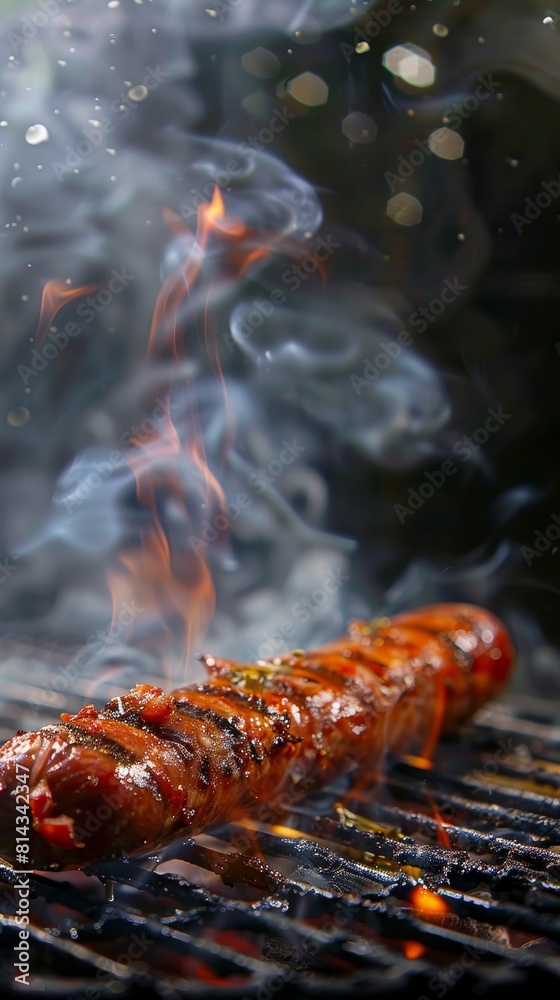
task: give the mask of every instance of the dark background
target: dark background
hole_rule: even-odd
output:
[[[330,85],[327,106],[304,110],[288,97],[283,100],[299,117],[275,142],[274,150],[318,187],[326,214],[324,232],[338,232],[349,251],[333,259],[328,271],[330,282],[352,278],[404,296],[412,312],[438,294],[445,278],[457,275],[469,289],[421,334],[414,334],[414,349],[435,364],[445,379],[453,408],[447,430],[432,459],[398,471],[368,462],[349,446],[331,449],[323,464],[333,491],[333,522],[337,531],[360,538],[359,562],[365,579],[377,578],[390,590],[414,559],[426,563],[426,594],[453,599],[480,596],[506,616],[523,651],[527,687],[537,694],[560,696],[559,621],[558,546],[554,543],[528,565],[521,551],[560,514],[560,476],[558,462],[560,348],[558,328],[558,261],[560,198],[518,233],[510,216],[525,211],[525,201],[543,190],[540,182],[557,180],[560,164],[558,123],[560,32],[542,20],[556,11],[547,4],[525,2],[466,3],[420,3],[396,16],[369,44],[371,51],[345,59],[340,44],[353,43],[355,26],[367,26],[369,13],[354,25],[327,33],[313,45],[292,44],[293,54],[287,56],[285,39],[266,42],[285,67],[316,73]],[[466,156],[451,163],[431,155],[399,189],[416,195],[425,207],[421,225],[404,228],[386,217],[386,203],[391,194],[383,174],[442,122],[443,111],[472,94],[479,76],[491,74],[502,86],[461,124]],[[392,509],[451,453],[451,444],[483,423],[489,407],[500,407],[511,416],[481,449],[480,461],[458,462],[459,472],[402,525]],[[405,40],[429,51],[439,76],[428,93],[401,84],[382,66],[383,52]],[[216,105],[199,126],[212,135],[225,127],[228,136],[242,139],[247,133],[248,116],[234,109],[239,99],[259,86],[273,94],[276,81],[256,81],[241,73],[228,76],[227,110]],[[343,118],[354,109],[369,115],[378,126],[376,141],[366,144],[350,143],[340,129]],[[208,49],[201,47],[201,91],[215,87],[216,69]],[[450,30],[446,38],[435,37],[432,26],[440,21]],[[230,45],[231,65],[236,63],[236,48]],[[237,52],[252,47],[246,38]]]

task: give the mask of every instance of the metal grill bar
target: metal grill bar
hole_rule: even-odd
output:
[[[560,873],[559,858],[557,854],[539,849],[523,849],[506,840],[497,845],[492,837],[484,836],[483,843],[496,858],[494,864],[473,859],[466,850],[458,851],[433,845],[425,846],[401,840],[395,840],[337,823],[328,818],[312,816],[298,810],[298,828],[316,837],[356,849],[380,859],[386,859],[402,865],[417,867],[441,880],[445,879],[450,885],[458,888],[467,881],[487,881],[492,884],[507,883],[510,888],[530,889],[538,879],[539,884],[560,896],[560,881],[554,872]],[[432,822],[431,832],[436,833]],[[534,862],[530,867],[528,861]]]

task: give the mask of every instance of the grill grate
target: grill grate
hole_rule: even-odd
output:
[[[460,992],[491,996],[517,983],[547,990],[560,984],[560,729],[549,704],[514,698],[481,711],[471,726],[439,747],[431,770],[413,759],[388,761],[387,774],[374,793],[352,791],[342,782],[299,805],[276,826],[252,822],[227,824],[193,840],[178,841],[156,857],[93,866],[87,873],[31,874],[30,986],[14,986],[12,964],[19,931],[15,923],[14,874],[1,866],[0,985],[3,995],[86,997],[223,997],[256,998],[345,995],[436,997],[461,983]],[[11,736],[16,718],[33,727],[92,699],[85,679],[73,686],[73,697],[28,721],[30,690],[40,692],[45,680],[43,664],[29,663],[27,686],[4,679],[0,739]],[[431,916],[413,905],[418,883],[437,893],[449,907],[445,916]],[[249,838],[251,850],[237,850]]]

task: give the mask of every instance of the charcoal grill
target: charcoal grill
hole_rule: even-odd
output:
[[[386,775],[373,792],[353,789],[345,780],[295,806],[290,815],[224,825],[194,839],[180,839],[156,856],[94,865],[85,873],[31,874],[30,986],[17,986],[12,977],[13,949],[16,942],[14,875],[9,867],[1,866],[1,995],[85,997],[222,997],[257,998],[309,996],[443,997],[450,989],[491,998],[518,983],[549,989],[560,984],[560,722],[550,703],[514,695],[484,708],[462,733],[441,743],[431,768],[418,759],[387,760]],[[12,736],[16,717],[28,728],[55,718],[63,706],[72,711],[91,698],[90,681],[79,677],[68,696],[47,690],[49,651],[32,657],[15,642],[3,658],[1,740]],[[444,901],[449,912],[438,916],[417,900],[420,885]],[[14,667],[25,654],[26,683]]]

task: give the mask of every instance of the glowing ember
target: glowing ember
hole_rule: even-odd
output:
[[[418,942],[411,940],[407,940],[403,942],[403,950],[406,957],[411,960],[415,960],[421,957],[425,950],[425,946]]]
[[[422,915],[428,914],[432,916],[445,914],[449,912],[449,906],[442,898],[435,893],[421,886],[416,886],[413,890],[411,896],[411,901],[414,908]]]
[[[420,757],[415,755],[406,755],[402,758],[412,766],[421,769],[426,770],[430,770],[433,766],[432,761],[424,757]]]
[[[219,482],[209,468],[196,403],[180,431],[171,417],[171,391],[165,400],[164,418],[148,440],[136,440],[127,460],[136,482],[136,494],[141,507],[151,513],[151,525],[141,532],[141,547],[121,553],[119,569],[110,571],[108,580],[113,600],[113,620],[124,603],[132,596],[170,641],[180,633],[182,638],[178,655],[174,656],[176,669],[186,668],[194,644],[198,644],[205,634],[215,609],[215,589],[203,549],[195,551],[184,543],[170,545],[167,521],[161,519],[164,502],[181,539],[186,540],[192,527],[188,504],[195,500],[204,511],[225,506],[226,498]],[[240,246],[248,231],[244,222],[226,215],[222,194],[217,186],[210,202],[199,207],[195,241],[184,222],[169,209],[164,215],[168,226],[177,235],[191,237],[187,254],[162,285],[155,307],[148,344],[148,360],[169,351],[177,366],[184,366],[188,353],[188,332],[180,328],[178,313],[200,276],[205,261],[207,245],[211,239],[226,242],[225,266],[233,281],[237,280],[251,262],[267,252],[252,241]],[[215,375],[222,387],[226,409],[228,400],[209,308],[214,286],[208,282],[204,329],[205,348]],[[194,472],[193,486],[188,489],[179,470],[186,468]],[[190,385],[191,377],[189,372],[183,377]],[[232,419],[229,423],[232,434],[235,425]]]

